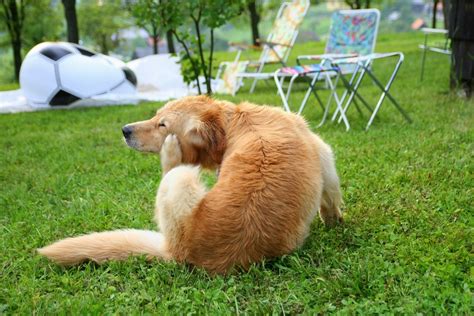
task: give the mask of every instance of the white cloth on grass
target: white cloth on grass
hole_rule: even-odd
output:
[[[186,85],[182,78],[178,58],[167,54],[147,56],[127,63],[127,66],[134,71],[137,78],[137,93],[129,94],[118,94],[108,93],[76,101],[73,105],[62,107],[34,107],[28,104],[28,101],[20,89],[11,91],[0,92],[0,113],[10,113],[30,111],[58,108],[70,108],[86,106],[97,106],[129,104],[137,104],[143,101],[165,101],[190,95],[197,95],[197,89]]]

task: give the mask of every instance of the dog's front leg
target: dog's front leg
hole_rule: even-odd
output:
[[[182,163],[182,153],[177,136],[173,134],[169,134],[166,138],[161,149],[160,153],[163,176],[167,173],[172,169]]]

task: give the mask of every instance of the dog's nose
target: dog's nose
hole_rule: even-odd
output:
[[[126,125],[122,128],[122,131],[125,138],[129,138],[129,137],[132,133],[132,128],[130,126]]]

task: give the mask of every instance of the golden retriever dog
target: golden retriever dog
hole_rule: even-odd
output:
[[[302,118],[273,107],[259,106],[245,102],[238,105],[201,96],[185,98],[167,103],[152,119],[123,126],[123,133],[127,144],[136,150],[161,154],[163,175],[157,194],[155,216],[160,232],[133,230],[121,230],[91,234],[59,241],[38,251],[61,265],[73,265],[89,260],[100,263],[106,260],[120,260],[132,255],[143,254],[163,260],[175,260],[203,268],[212,273],[227,273],[238,267],[245,269],[252,263],[290,253],[301,245],[309,234],[310,224],[318,211],[325,224],[332,225],[343,220],[340,210],[341,196],[338,178],[331,148],[312,132]],[[209,191],[200,180],[200,167],[220,170],[216,184]]]

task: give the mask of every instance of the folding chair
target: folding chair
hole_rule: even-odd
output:
[[[238,86],[228,89],[235,94],[242,84],[242,78],[250,78],[254,79],[251,87],[250,92],[254,92],[258,80],[271,78],[271,76],[259,76],[266,64],[280,64],[286,67],[286,62],[297,37],[299,28],[309,8],[310,4],[310,0],[294,0],[291,2],[285,2],[281,5],[271,31],[266,41],[262,40],[259,41],[263,48],[262,52],[258,61],[252,62],[248,62],[247,66],[256,69],[252,72],[240,71],[239,67],[229,68],[225,68],[215,79],[220,80],[220,75],[241,78],[233,82]],[[239,61],[242,50],[251,47],[256,48],[252,46],[233,44],[239,50],[234,63],[239,63]]]
[[[242,84],[242,78],[237,75],[246,71],[249,61],[239,61],[240,51],[234,61],[235,62],[222,62],[219,67],[216,77],[217,78],[223,77],[217,81],[216,93],[235,95],[235,94]]]
[[[341,79],[343,80],[346,89],[341,99],[336,101],[338,106],[332,118],[333,121],[340,115],[338,122],[342,120],[347,121],[345,113],[352,102],[356,97],[371,111],[371,115],[365,130],[367,131],[370,127],[380,108],[385,98],[388,97],[392,103],[410,124],[412,121],[408,115],[389,92],[395,78],[404,59],[403,53],[399,52],[394,52],[390,53],[375,53],[367,55],[343,59],[337,59],[332,61],[332,66],[337,68],[343,65],[356,65],[355,77],[353,76],[349,82],[342,75]],[[366,73],[375,85],[381,90],[381,94],[374,109],[372,109],[358,91],[358,90]],[[384,86],[372,71],[372,65],[374,61],[385,58],[397,58],[395,65],[387,83]],[[345,102],[344,108],[341,104]]]
[[[422,62],[421,69],[420,81],[423,81],[424,71],[426,56],[427,51],[438,53],[450,56],[451,54],[450,44],[450,40],[448,36],[448,30],[444,29],[422,28],[421,31],[425,34],[424,44],[420,45],[419,44],[419,48],[423,50]],[[443,36],[444,40],[440,43],[428,43],[428,38],[432,35],[438,35]]]
[[[326,44],[325,53],[321,55],[310,55],[298,56],[297,62],[301,67],[301,61],[307,60],[320,62],[317,64],[309,65],[310,69],[301,71],[297,70],[292,76],[288,76],[288,70],[281,69],[273,74],[277,88],[283,102],[285,109],[289,110],[289,106],[288,102],[293,84],[297,77],[310,77],[310,85],[302,102],[299,109],[298,114],[301,114],[311,94],[315,95],[318,102],[324,110],[323,118],[318,126],[321,126],[325,122],[332,99],[334,98],[338,107],[338,111],[348,130],[350,126],[348,122],[340,108],[342,99],[338,98],[335,88],[340,77],[344,75],[351,74],[352,76],[349,82],[353,81],[357,73],[361,69],[355,64],[345,64],[333,65],[332,61],[339,59],[357,56],[361,56],[373,53],[375,46],[380,17],[380,12],[376,9],[367,9],[363,10],[342,10],[334,13],[332,16],[329,38]],[[326,105],[323,104],[315,89],[316,82],[320,79],[324,79],[331,90],[329,98]],[[283,91],[284,78],[291,77],[286,95]],[[331,80],[335,77],[335,83]]]
[[[304,107],[312,92],[322,108],[324,113],[321,121],[317,128],[323,124],[327,116],[332,96],[334,98],[339,112],[346,125],[347,131],[350,127],[350,126],[345,116],[345,112],[341,107],[342,102],[340,101],[336,91],[337,79],[334,83],[331,79],[331,74],[335,74],[339,76],[340,69],[336,66],[326,66],[319,64],[315,64],[311,65],[308,65],[292,67],[285,67],[278,70],[274,73],[274,78],[278,92],[282,99],[285,110],[289,112],[291,111],[288,101],[290,94],[292,85],[295,79],[302,76],[312,77],[310,84],[299,110],[297,114],[301,114]],[[316,82],[321,78],[325,79],[331,92],[330,97],[326,106],[324,106],[322,101],[316,91],[315,86]],[[290,77],[290,84],[286,96],[282,89],[283,82],[286,77]],[[323,73],[323,77],[319,76]]]

